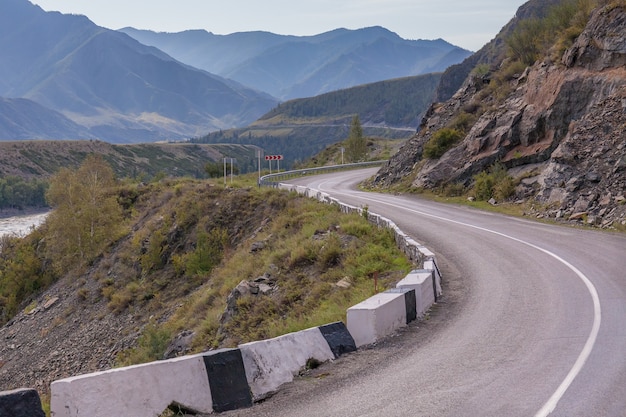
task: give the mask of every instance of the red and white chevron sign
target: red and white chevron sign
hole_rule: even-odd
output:
[[[274,160],[281,160],[283,159],[283,155],[266,155],[265,158],[265,160],[269,161]]]

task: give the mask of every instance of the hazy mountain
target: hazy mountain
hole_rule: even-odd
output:
[[[0,96],[15,98],[27,98],[62,114],[77,124],[84,126],[96,137],[113,142],[131,142],[186,138],[217,129],[245,125],[255,120],[276,104],[276,99],[233,82],[181,63],[155,48],[143,45],[125,34],[99,27],[83,16],[65,15],[55,12],[47,12],[25,0],[1,0],[0,8]]]
[[[36,139],[89,139],[93,137],[87,129],[73,122],[58,112],[49,109],[33,101],[25,99],[8,99],[0,97],[0,141],[11,140]]]
[[[218,35],[201,30],[188,31],[176,33],[159,33],[131,28],[120,29],[144,44],[155,46],[179,60],[193,66],[239,82],[283,99],[315,96],[326,92],[389,79],[442,71],[451,65],[460,62],[472,53],[441,40],[406,40],[382,27],[370,27],[357,30],[339,29],[313,36],[286,36],[263,32],[246,32],[227,35]]]

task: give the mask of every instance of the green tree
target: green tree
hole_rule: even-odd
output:
[[[122,210],[115,193],[116,180],[112,169],[101,157],[92,155],[87,157],[77,171],[63,168],[51,179],[49,189],[46,195],[48,203],[54,209],[46,220],[53,240],[46,246],[50,256],[56,260],[56,266],[61,269],[75,262],[89,262],[108,244],[120,235],[122,220]]]
[[[219,178],[223,176],[223,169],[221,165],[219,163],[215,162],[209,162],[205,165],[204,169],[207,175],[211,178]]]
[[[349,162],[357,162],[365,160],[367,153],[366,139],[364,138],[359,116],[355,115],[352,120],[350,133],[348,138],[346,141],[346,156]]]

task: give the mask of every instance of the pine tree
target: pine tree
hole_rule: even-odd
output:
[[[346,156],[349,162],[359,162],[365,160],[367,153],[367,148],[358,114],[352,118],[350,134],[346,142]]]

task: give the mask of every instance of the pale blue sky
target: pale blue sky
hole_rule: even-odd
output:
[[[518,7],[526,2],[522,0],[262,0],[30,0],[45,10],[85,15],[98,25],[113,29],[131,26],[140,29],[168,32],[176,32],[188,29],[203,29],[218,34],[228,34],[236,32],[260,30],[287,35],[312,35],[338,28],[356,29],[371,26],[382,26],[407,39],[433,39],[442,38],[453,44],[475,51],[491,40],[514,15]]]

